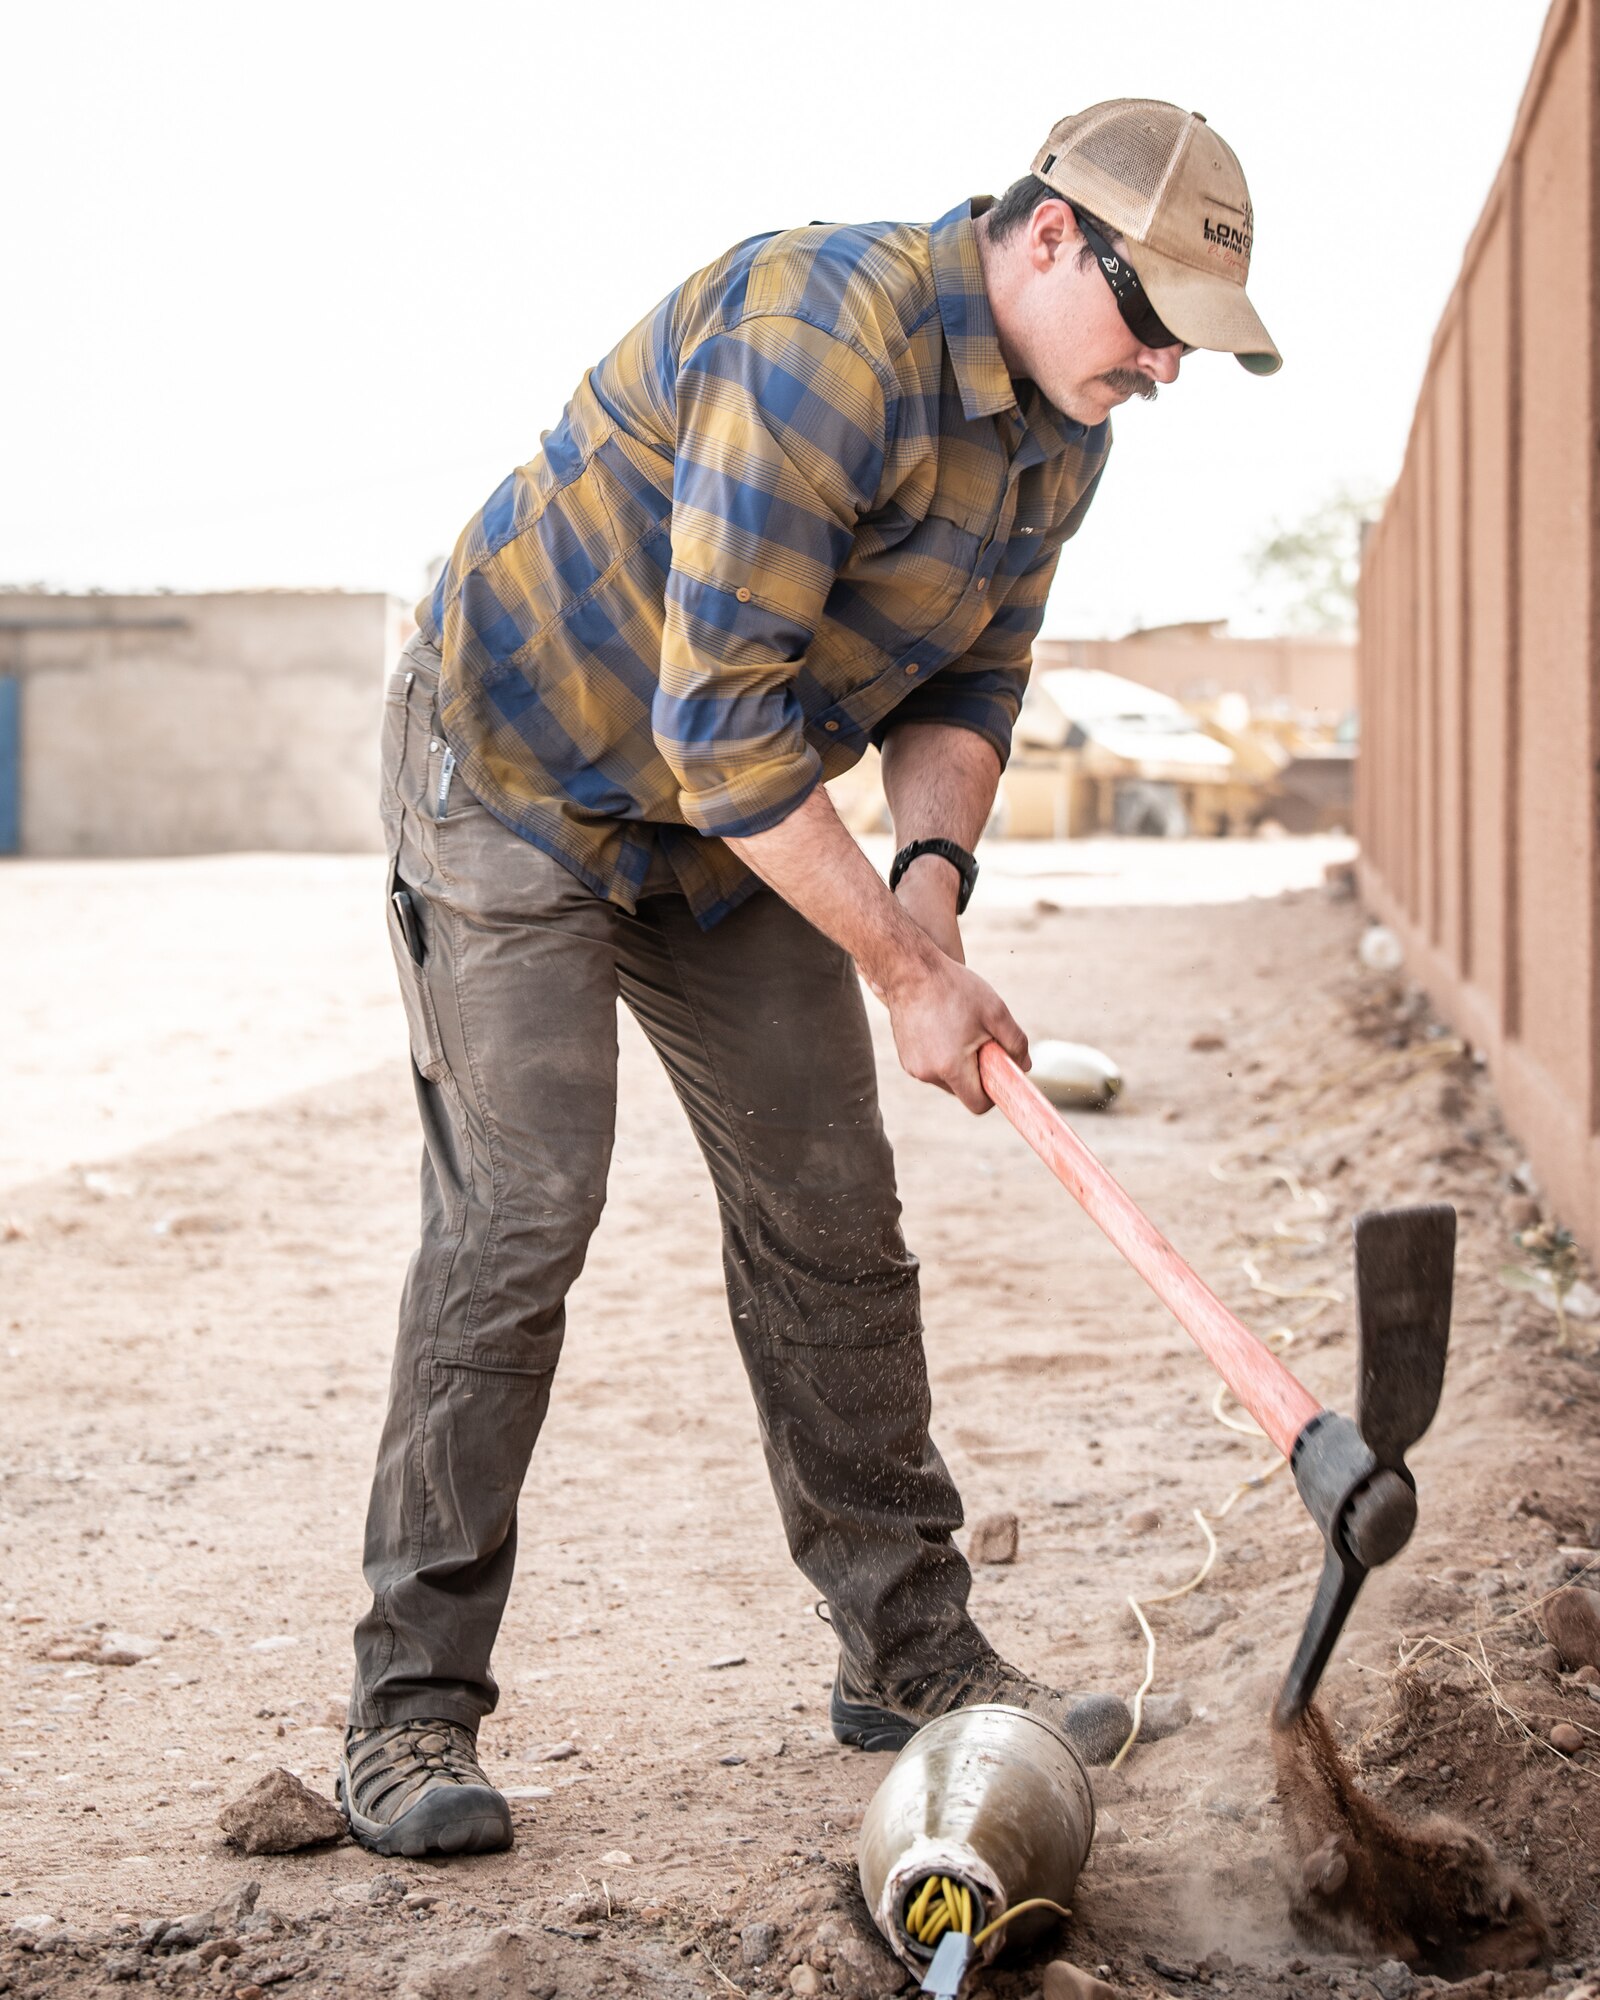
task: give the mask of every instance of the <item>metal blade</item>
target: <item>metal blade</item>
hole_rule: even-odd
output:
[[[1365,1569],[1330,1544],[1325,1552],[1325,1560],[1314,1602],[1286,1677],[1275,1702],[1272,1719],[1276,1728],[1285,1728],[1299,1718],[1314,1695],[1329,1658],[1367,1574]]]
[[[1448,1203],[1368,1213],[1354,1223],[1358,1356],[1355,1422],[1380,1465],[1403,1471],[1404,1452],[1428,1429],[1440,1401],[1447,1349],[1452,1302],[1456,1212]]]

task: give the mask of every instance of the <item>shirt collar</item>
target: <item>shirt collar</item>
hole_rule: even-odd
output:
[[[1001,354],[997,330],[982,274],[974,222],[993,202],[986,196],[962,201],[930,227],[930,253],[941,321],[966,418],[993,417],[1017,407],[1017,392]],[[1086,436],[1086,428],[1060,413],[1034,385],[1029,384],[1024,419],[1032,449],[1027,456],[1046,459],[1064,450],[1070,441]]]
[[[941,321],[967,419],[992,416],[1015,406],[1015,393],[999,347],[997,331],[984,283],[973,223],[988,201],[963,201],[931,226],[930,251]]]

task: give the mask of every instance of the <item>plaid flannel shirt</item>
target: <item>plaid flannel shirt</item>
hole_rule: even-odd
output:
[[[983,203],[963,203],[934,225],[818,225],[744,241],[676,290],[585,377],[537,456],[506,479],[465,532],[417,620],[442,653],[441,722],[460,774],[483,805],[602,895],[631,910],[655,852],[663,851],[700,924],[708,927],[759,885],[720,837],[763,832],[902,723],[949,723],[978,732],[1005,760],[1057,556],[1084,517],[1110,445],[1109,425],[1079,426],[1007,374],[984,288],[973,224]]]

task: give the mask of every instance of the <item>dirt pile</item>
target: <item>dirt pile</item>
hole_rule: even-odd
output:
[[[1480,1835],[1439,1814],[1409,1825],[1362,1792],[1341,1758],[1326,1720],[1314,1705],[1292,1726],[1274,1730],[1273,1742],[1284,1828],[1299,1871],[1290,1878],[1291,1906],[1310,1939],[1325,1945],[1397,1960],[1430,1972],[1454,1976],[1531,1967],[1548,1953],[1548,1922],[1529,1884]]]

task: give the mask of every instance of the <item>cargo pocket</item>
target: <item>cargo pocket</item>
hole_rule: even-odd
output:
[[[444,1083],[450,1080],[437,1015],[426,972],[429,948],[424,901],[400,876],[397,856],[390,860],[386,881],[386,907],[389,935],[398,974],[413,1060],[419,1073],[429,1082]]]

